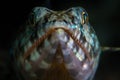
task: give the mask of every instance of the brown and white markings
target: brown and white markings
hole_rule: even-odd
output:
[[[22,80],[88,80],[92,79],[96,70],[98,63],[101,50],[97,37],[93,29],[88,20],[88,15],[86,11],[83,8],[79,7],[74,7],[64,11],[53,11],[43,7],[37,7],[32,10],[25,26],[25,30],[16,40],[13,48],[13,52],[15,63],[16,70],[18,71],[18,74]]]

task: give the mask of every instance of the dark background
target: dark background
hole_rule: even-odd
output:
[[[1,0],[1,6],[0,13],[1,13],[0,17],[1,21],[0,32],[0,72],[0,80],[11,80],[9,79],[16,80],[13,78],[15,78],[11,65],[12,62],[10,60],[9,51],[11,44],[11,42],[13,42],[18,31],[21,26],[26,20],[28,15],[33,7],[38,6],[44,6],[54,10],[62,10],[67,9],[73,6],[80,6],[84,8],[85,8],[89,15],[89,20],[91,24],[95,30],[102,47],[103,46],[120,47],[120,0],[23,0],[25,1],[19,0],[12,1],[10,0],[5,0],[3,1]],[[120,80],[120,51],[105,51],[101,53],[100,63],[97,72],[95,76],[95,80]]]

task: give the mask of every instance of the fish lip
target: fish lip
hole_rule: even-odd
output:
[[[83,51],[87,57],[89,61],[91,61],[91,57],[90,57],[89,53],[81,43],[74,35],[72,32],[73,31],[69,31],[71,30],[67,28],[69,27],[61,26],[52,26],[47,30],[48,31],[44,34],[38,39],[34,42],[32,46],[28,48],[28,49],[24,54],[23,56],[24,62],[26,58],[30,55],[31,55],[31,54],[38,45],[43,41],[51,34],[57,30],[60,29],[64,30],[73,40]]]

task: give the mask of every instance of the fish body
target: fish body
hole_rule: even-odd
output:
[[[94,30],[90,24],[88,19],[88,15],[86,11],[81,7],[73,7],[63,11],[55,11],[48,9],[44,7],[35,7],[30,14],[25,26],[25,30],[17,38],[13,47],[13,53],[15,65],[16,71],[17,69],[18,74],[22,80],[91,80],[93,77],[97,67],[99,60],[99,58],[101,51],[100,45]]]

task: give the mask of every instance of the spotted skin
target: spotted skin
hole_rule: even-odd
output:
[[[50,70],[55,58],[56,64],[59,64],[58,69],[62,64],[63,63],[70,77],[74,80],[91,80],[93,77],[97,67],[101,50],[100,47],[99,42],[95,33],[95,32],[90,24],[88,20],[88,15],[86,11],[83,8],[79,7],[74,7],[67,10],[61,11],[53,11],[43,7],[35,7],[30,14],[25,26],[25,29],[16,40],[13,49],[13,54],[16,66],[16,70],[20,73],[17,73],[21,75],[20,78],[23,77],[24,80],[46,80],[42,77],[45,76],[46,70]],[[54,56],[58,53],[61,53],[56,56],[56,57]],[[57,50],[59,51],[61,52],[57,52]]]

